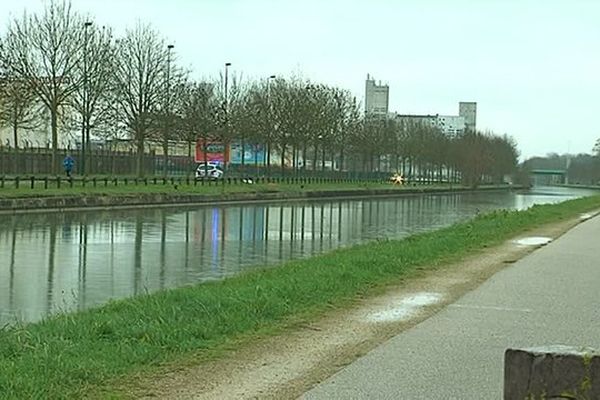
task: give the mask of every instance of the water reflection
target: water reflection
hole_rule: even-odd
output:
[[[521,209],[536,203],[555,202],[589,193],[583,191],[544,189],[527,194],[493,193],[432,195],[369,199],[217,206],[202,206],[172,209],[153,209],[38,215],[0,216],[0,324],[21,320],[34,321],[54,312],[83,309],[115,299],[224,277],[255,266],[273,264],[292,258],[305,257],[336,248],[383,237],[399,238],[413,233],[439,228],[472,216],[476,213],[498,208]]]

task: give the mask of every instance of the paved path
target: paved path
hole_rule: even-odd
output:
[[[493,277],[477,289],[469,293],[431,318],[385,343],[304,395],[303,399],[501,399],[503,384],[503,355],[507,347],[528,347],[552,344],[583,345],[600,349],[600,216],[576,227],[554,242],[536,251]]]

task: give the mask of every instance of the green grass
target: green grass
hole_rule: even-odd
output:
[[[312,258],[288,262],[280,267],[254,271],[222,281],[166,291],[111,303],[101,308],[60,316],[38,323],[0,331],[0,398],[80,398],[94,396],[120,395],[121,382],[127,382],[132,375],[155,373],[161,365],[189,359],[191,355],[202,358],[217,354],[225,348],[235,346],[246,338],[272,334],[290,326],[291,322],[313,318],[333,307],[350,306],[353,300],[395,283],[424,267],[433,269],[447,262],[456,260],[543,224],[566,219],[600,207],[600,195],[552,205],[535,206],[528,210],[516,212],[498,211],[438,231],[416,235],[402,240],[384,240],[335,251]]]
[[[18,189],[7,184],[4,188],[0,188],[0,198],[15,198],[61,196],[108,195],[114,196],[121,195],[154,194],[188,194],[211,195],[235,193],[271,192],[300,193],[312,191],[351,190],[358,191],[368,189],[396,189],[400,191],[415,188],[411,186],[394,186],[389,183],[376,183],[372,182],[356,183],[319,183],[301,184],[273,183],[252,185],[236,184],[215,185],[214,183],[202,185],[199,183],[195,185],[177,184],[176,186],[169,183],[165,185],[151,183],[147,185],[139,184],[134,186],[131,180],[128,185],[124,185],[121,180],[118,187],[110,183],[105,187],[103,182],[94,187],[89,182],[84,188],[79,181],[74,183],[73,187],[69,187],[67,182],[63,182],[61,188],[51,187],[45,190],[42,185],[31,188],[23,182]],[[449,188],[451,185],[427,185],[418,187],[429,190],[437,188]],[[453,185],[455,189],[461,185]]]

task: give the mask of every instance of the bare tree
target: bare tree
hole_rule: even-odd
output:
[[[105,27],[97,28],[89,20],[83,23],[84,35],[84,41],[77,59],[78,61],[72,73],[81,84],[76,89],[70,103],[80,117],[81,129],[81,151],[80,172],[84,174],[90,171],[86,169],[89,160],[90,144],[90,132],[92,127],[100,127],[106,125],[111,119],[111,111],[114,81],[113,74],[115,66],[115,48],[112,41],[112,34],[110,29]]]
[[[53,170],[58,172],[58,146],[59,114],[62,108],[82,83],[74,74],[83,43],[84,27],[82,18],[71,9],[71,5],[67,2],[51,0],[41,15],[29,15],[25,13],[21,19],[14,19],[9,24],[0,56],[1,61],[5,69],[17,79],[28,84],[30,88],[49,111],[51,119],[52,162]]]
[[[39,110],[40,105],[35,94],[31,89],[29,85],[21,80],[11,78],[3,75],[0,79],[0,127],[10,127],[13,135],[13,140],[15,156],[18,152],[19,146],[19,130],[32,130],[40,126]]]
[[[245,132],[236,132],[236,128],[240,127],[240,121],[243,117],[246,87],[243,83],[243,79],[241,74],[233,74],[227,78],[221,74],[218,81],[214,83],[214,94],[217,100],[218,106],[215,114],[217,125],[214,134],[215,140],[222,143],[227,148],[234,139],[239,139],[243,149],[245,140]],[[229,161],[225,159],[224,166],[227,167]]]
[[[173,53],[174,45],[167,45],[167,54],[166,65],[164,71],[165,75],[162,80],[164,86],[161,91],[160,110],[158,116],[160,120],[159,123],[157,139],[161,142],[163,151],[163,175],[167,175],[168,170],[169,150],[169,143],[173,140],[178,139],[177,127],[175,121],[180,107],[183,88],[186,87],[187,73],[177,66],[175,62],[175,57]]]
[[[158,32],[147,25],[138,24],[134,29],[127,31],[126,36],[118,43],[117,54],[118,61],[115,68],[115,86],[117,106],[120,115],[130,132],[135,144],[137,154],[136,167],[136,172],[139,177],[144,175],[143,161],[145,142],[154,133],[153,129],[158,131],[159,115],[163,104],[167,64],[169,55],[165,41],[159,36]]]
[[[191,159],[192,146],[199,138],[204,145],[214,138],[214,134],[217,124],[216,118],[217,100],[214,94],[214,85],[206,82],[188,82],[183,86],[179,96],[180,103],[178,112],[179,120],[178,127],[181,133],[179,137],[188,143],[188,157]],[[207,163],[205,158],[205,165],[208,169]]]

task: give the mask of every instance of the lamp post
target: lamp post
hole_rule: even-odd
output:
[[[228,68],[232,65],[230,61],[225,63],[224,88],[224,106],[223,104],[224,109],[225,121],[224,120],[225,126],[225,132],[223,143],[224,147],[223,154],[223,166],[225,170],[227,167],[227,161],[226,157],[229,138],[229,129],[228,106]]]
[[[227,111],[228,103],[228,67],[232,66],[230,62],[226,62],[225,65],[224,87],[224,99],[225,105],[224,103],[225,111]]]
[[[167,52],[166,91],[165,114],[165,122],[163,144],[163,175],[166,176],[168,171],[168,143],[170,135],[170,75],[171,53],[175,45],[169,44],[167,47]]]
[[[266,171],[268,175],[270,172],[270,165],[271,143],[272,132],[271,129],[271,113],[270,90],[270,81],[276,79],[276,75],[270,75],[267,80],[266,84],[267,94],[266,92],[267,100],[267,128],[269,131],[267,134],[267,141],[265,150],[266,154],[265,160],[266,166]]]
[[[86,154],[90,144],[89,141],[89,97],[88,82],[87,59],[88,29],[93,23],[88,21],[84,23],[84,38],[83,61],[83,75],[82,118],[81,156],[81,174],[85,176],[86,170]]]

